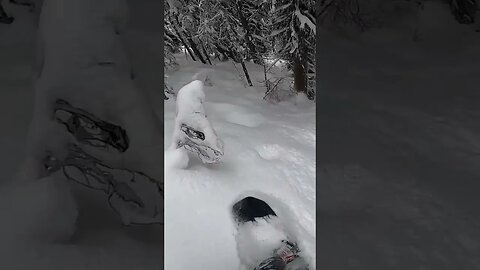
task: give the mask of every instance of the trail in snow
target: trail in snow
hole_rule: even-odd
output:
[[[205,165],[197,158],[191,155],[189,167],[184,170],[165,167],[165,187],[166,191],[165,206],[165,269],[187,269],[196,268],[200,265],[206,269],[235,269],[239,267],[231,211],[232,204],[243,194],[263,192],[281,208],[285,209],[281,214],[294,237],[298,240],[302,253],[314,269],[315,259],[315,105],[307,100],[299,100],[297,106],[290,101],[275,105],[264,102],[261,88],[245,88],[232,63],[217,63],[213,66],[202,65],[177,57],[180,64],[179,70],[169,74],[168,82],[176,91],[191,81],[194,75],[199,72],[206,72],[213,85],[205,87],[206,100],[204,104],[207,116],[225,145],[223,163],[216,165]],[[169,147],[174,125],[175,111],[175,103],[173,99],[165,101],[165,147]],[[248,66],[253,82],[258,86],[263,77],[261,68],[254,65]]]

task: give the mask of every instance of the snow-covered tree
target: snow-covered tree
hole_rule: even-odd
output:
[[[175,69],[177,65],[174,55],[174,53],[178,52],[180,48],[181,43],[177,36],[173,32],[173,30],[171,26],[167,24],[167,21],[165,21],[164,28],[164,99],[168,99],[167,95],[172,95],[173,92],[168,82],[166,75],[166,71],[171,69]],[[165,2],[165,6],[164,13],[166,18],[168,11],[168,2]]]
[[[179,41],[175,46],[182,46],[188,53],[194,61],[199,60],[203,63],[212,64],[210,57],[212,56],[224,61],[229,60],[240,65],[247,83],[253,87],[246,63],[250,61],[265,66],[265,59],[273,56],[290,62],[289,69],[293,71],[295,79],[295,89],[299,92],[305,92],[312,100],[315,92],[314,74],[315,66],[315,29],[314,0],[290,1],[278,1],[266,0],[262,1],[250,0],[194,0],[190,1],[180,0],[168,0],[166,6],[166,33],[171,33]],[[168,39],[169,44],[173,43]]]
[[[273,2],[273,18],[272,22],[273,32],[270,36],[275,37],[276,43],[276,51],[282,58],[287,59],[294,74],[294,87],[297,92],[304,92],[311,99],[313,99],[315,91],[314,85],[311,81],[315,79],[314,73],[315,67],[315,47],[316,21],[314,16],[315,2],[311,0],[279,0]]]

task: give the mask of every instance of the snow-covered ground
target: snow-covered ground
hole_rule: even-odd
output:
[[[235,239],[235,228],[231,215],[231,206],[243,196],[259,194],[275,209],[279,210],[278,214],[285,222],[287,229],[298,243],[311,267],[315,268],[315,104],[305,99],[298,99],[274,105],[261,100],[265,91],[260,82],[264,78],[261,67],[254,65],[247,65],[255,87],[245,87],[239,76],[240,66],[235,67],[231,62],[217,63],[213,66],[200,64],[186,59],[184,55],[178,55],[179,67],[177,71],[169,72],[168,83],[177,91],[192,80],[195,74],[199,73],[207,74],[211,84],[207,83],[204,88],[206,99],[204,104],[207,116],[219,136],[224,142],[224,155],[222,163],[214,165],[205,165],[196,157],[191,154],[189,166],[184,170],[166,166],[165,171],[165,269],[173,270],[192,269],[238,269],[239,265]],[[175,112],[175,99],[165,101],[165,127],[164,132],[166,149],[170,146],[174,126]],[[165,163],[169,164],[170,154],[167,153]]]
[[[166,269],[237,269],[239,262],[235,245],[234,229],[230,215],[230,206],[243,194],[261,193],[267,195],[267,200],[286,222],[293,238],[297,239],[306,259],[314,266],[315,260],[315,109],[312,102],[303,100],[274,105],[262,101],[262,89],[245,88],[232,64],[226,63],[213,66],[201,66],[183,62],[179,71],[169,77],[172,86],[177,89],[191,80],[193,74],[204,69],[211,69],[210,75],[213,86],[206,88],[206,110],[218,134],[225,141],[225,161],[217,166],[205,166],[192,157],[188,170],[167,170],[165,227],[166,247],[165,257]],[[28,128],[32,117],[34,100],[32,75],[36,48],[36,17],[24,8],[3,3],[16,20],[12,25],[0,25],[0,122],[2,126],[0,164],[0,269],[18,270],[32,269],[162,269],[164,262],[163,226],[123,227],[118,218],[106,205],[102,195],[55,177],[45,178],[39,181],[10,186],[14,181],[25,153]],[[126,49],[134,69],[136,85],[148,95],[148,100],[161,118],[163,97],[161,81],[162,57],[159,31],[162,24],[156,22],[155,10],[159,10],[160,0],[131,0],[130,5],[132,19],[126,34]],[[167,101],[165,112],[165,146],[169,145],[175,109],[172,101]],[[260,86],[261,70],[249,66],[255,84]],[[67,185],[74,190],[73,195],[61,192]]]
[[[15,178],[25,154],[28,128],[33,113],[34,93],[33,77],[37,32],[35,13],[31,13],[25,8],[11,5],[4,1],[4,6],[16,19],[12,25],[0,24],[0,101],[1,145],[3,150],[0,155],[0,269],[143,269],[161,269],[163,265],[163,227],[159,225],[134,227],[125,227],[108,206],[103,195],[55,177],[46,178],[28,183],[18,183]],[[126,46],[133,66],[137,73],[136,82],[141,90],[145,90],[153,106],[158,105],[160,111],[162,99],[161,81],[156,74],[162,70],[161,45],[160,24],[156,22],[156,10],[160,10],[161,2],[153,0],[130,1],[131,21],[126,34]],[[84,20],[82,24],[73,24],[65,22],[69,27],[94,26],[95,20]],[[110,7],[108,4],[87,14],[95,17],[102,12],[101,8]],[[58,191],[68,189],[67,185],[73,189],[73,195]],[[65,73],[59,72],[57,79],[62,80]],[[80,50],[72,53],[85,53],[80,46]],[[86,3],[86,1],[78,1],[73,4]],[[85,42],[94,45],[91,39]],[[64,49],[73,44],[65,44]],[[79,36],[86,33],[74,33]],[[66,53],[62,50],[58,53]]]
[[[318,185],[317,204],[319,265],[326,269],[480,269],[480,126],[480,95],[478,89],[480,82],[480,36],[473,27],[456,24],[447,8],[428,2],[421,16],[419,41],[413,41],[411,32],[388,28],[348,38],[323,33],[320,49],[322,62],[319,73],[318,124]]]

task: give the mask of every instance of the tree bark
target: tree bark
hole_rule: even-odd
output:
[[[192,58],[193,61],[196,61],[196,58],[194,56],[193,51],[192,53],[191,49],[186,43],[180,32],[176,26],[174,24],[173,27],[177,35],[181,42]]]
[[[248,22],[243,14],[242,1],[237,0],[236,3],[238,15],[243,29],[244,29],[245,33],[245,42],[250,51],[251,55],[253,56],[254,62],[255,63],[260,65],[262,61],[261,61],[257,51],[254,44],[253,44],[252,40],[250,27],[248,26]]]
[[[206,64],[206,61],[204,59],[197,46],[191,37],[187,37],[188,42],[189,40],[190,45],[194,52],[203,64]]]
[[[217,50],[222,56],[223,59],[220,60],[225,61],[229,59],[228,54],[221,46],[216,43],[214,43],[214,45]]]
[[[191,37],[187,35],[187,33],[181,29],[179,29],[176,27],[175,26],[175,31],[177,31],[180,35],[180,33],[184,35],[182,36],[185,36],[190,45],[190,46],[193,51],[193,53],[190,49],[189,52],[192,57],[193,60],[194,58],[193,54],[195,54],[200,60],[203,64],[207,64],[206,63],[198,49],[195,43]],[[178,25],[180,25],[179,21],[177,17],[174,17],[174,18]],[[184,40],[182,40],[182,41],[186,47],[187,48],[186,44]]]
[[[204,44],[202,42],[202,49],[205,56],[210,65],[212,65],[211,61],[205,48]]]
[[[249,74],[245,64],[242,58],[241,62],[242,68],[246,77],[247,81],[249,85],[250,86],[252,87],[253,85],[249,76]]]
[[[207,64],[206,63],[198,49],[197,46],[193,40],[186,32],[181,29],[176,29],[177,31],[181,31],[182,33],[186,38],[189,43],[191,48],[195,54],[200,60],[203,64]],[[180,24],[177,17],[175,17],[176,22],[180,25]]]
[[[304,92],[307,96],[307,69],[306,71],[308,61],[307,46],[307,41],[303,31],[300,27],[298,23],[293,24],[293,29],[296,34],[298,38],[298,47],[297,51],[293,56],[294,87],[297,92]]]
[[[243,71],[246,77],[247,81],[249,85],[249,86],[253,86],[247,69],[243,59],[242,58],[242,57],[237,54],[236,54],[230,49],[228,52],[229,55],[232,60],[237,63],[240,63],[242,66]]]
[[[294,59],[293,67],[294,77],[294,87],[297,92],[302,92],[306,93],[306,76],[304,68],[300,59],[300,56],[297,54]]]
[[[240,63],[239,59],[238,58],[234,52],[231,49],[227,51],[227,54],[231,60],[232,59],[235,63]]]

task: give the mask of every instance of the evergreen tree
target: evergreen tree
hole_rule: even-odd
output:
[[[315,13],[313,0],[278,0],[280,1],[266,0],[261,1],[253,0],[169,0],[166,4],[166,23],[165,42],[169,44],[171,52],[180,47],[184,47],[194,61],[198,60],[205,64],[212,64],[211,55],[223,61],[230,60],[241,65],[243,72],[248,84],[253,86],[247,67],[246,62],[251,61],[257,64],[266,65],[265,59],[271,57],[286,60],[290,63],[289,68],[294,74],[294,83],[296,91],[305,93],[309,98],[313,99],[315,91]]]
[[[314,73],[315,67],[315,45],[315,39],[316,29],[315,27],[316,23],[314,15],[315,2],[310,0],[279,0],[273,2],[273,19],[272,23],[273,31],[272,35],[277,40],[276,47],[277,52],[282,58],[287,59],[294,74],[294,87],[297,92],[304,92],[310,99],[314,98],[315,88],[311,88],[316,85],[310,81],[315,79]]]

